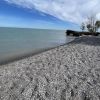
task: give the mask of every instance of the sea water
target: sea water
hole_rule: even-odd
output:
[[[37,29],[21,28],[14,28],[0,27],[0,60],[8,58],[9,59],[11,57],[16,56],[27,53],[34,51],[34,52],[41,49],[45,48],[49,48],[58,46],[62,44],[67,43],[72,40],[68,37],[66,37],[65,30],[58,30],[42,29]]]

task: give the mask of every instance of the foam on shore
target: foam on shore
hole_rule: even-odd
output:
[[[100,38],[98,37],[80,37],[75,40],[67,45],[64,45],[45,52],[18,61],[12,62],[12,63],[0,66],[0,100],[51,100],[99,100],[100,98]]]

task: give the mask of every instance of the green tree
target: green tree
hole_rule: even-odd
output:
[[[91,32],[97,32],[100,27],[100,21],[96,20],[96,17],[95,16],[92,16],[88,17],[88,19],[86,25],[88,31]]]
[[[97,32],[100,27],[100,21],[97,20],[95,24],[96,28],[96,30]]]
[[[88,31],[91,32],[95,32],[96,31],[95,28],[96,18],[93,14],[93,16],[88,17],[87,26]]]
[[[93,30],[91,24],[87,24],[87,28],[89,32],[93,32]]]
[[[85,25],[86,24],[82,23],[80,28],[83,32],[85,29]]]

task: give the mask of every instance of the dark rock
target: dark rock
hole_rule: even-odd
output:
[[[100,33],[98,32],[93,33],[89,32],[80,32],[71,30],[67,30],[66,33],[67,36],[72,35],[72,36],[76,36],[89,35],[98,36]]]

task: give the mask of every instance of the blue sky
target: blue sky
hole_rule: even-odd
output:
[[[98,8],[98,2],[100,5],[100,1],[98,0],[77,0],[75,3],[75,0],[40,0],[0,0],[0,26],[5,27],[24,27],[31,28],[56,29],[74,29],[79,30],[79,26],[81,22],[86,20],[86,17],[91,11],[96,14],[96,15],[99,19],[100,14],[98,9],[100,8],[100,7]],[[93,7],[95,7],[95,8],[93,11]]]

